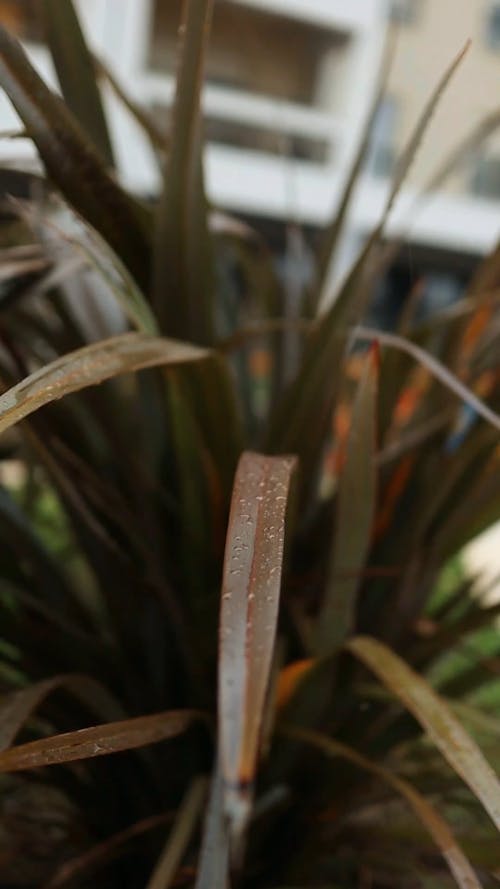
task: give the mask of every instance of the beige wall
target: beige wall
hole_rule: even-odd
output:
[[[396,56],[389,84],[389,92],[399,101],[397,139],[400,148],[408,136],[431,91],[446,67],[469,37],[473,42],[467,56],[442,100],[414,166],[410,179],[414,184],[422,184],[471,127],[494,109],[500,109],[500,52],[490,51],[484,39],[486,18],[491,0],[415,0],[418,6],[416,21],[399,27]],[[456,191],[466,189],[471,173],[470,167],[451,177],[447,188]],[[500,149],[500,137],[491,142],[493,150]]]

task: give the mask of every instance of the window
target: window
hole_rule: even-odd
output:
[[[497,51],[500,50],[500,3],[496,2],[491,5],[488,11],[486,22],[486,32],[485,37],[487,46],[491,50]]]
[[[329,30],[311,23],[300,22],[291,17],[280,15],[240,3],[218,0],[215,4],[213,24],[207,62],[207,79],[214,84],[304,104],[315,101],[317,84],[323,62],[333,52],[342,53],[347,43],[345,35],[334,30]],[[149,55],[149,64],[155,71],[175,71],[177,35],[182,5],[180,0],[155,0]]]
[[[396,133],[399,109],[396,99],[391,96],[386,96],[382,101],[376,114],[367,155],[366,166],[367,171],[376,177],[387,178],[392,172],[396,158]]]
[[[0,21],[3,26],[18,37],[24,40],[40,41],[42,38],[42,28],[38,0],[0,0]]]
[[[410,24],[415,21],[417,11],[417,7],[419,0],[390,0],[389,11],[390,20],[395,23],[402,24]]]
[[[475,169],[472,180],[471,187],[472,192],[478,196],[489,199],[496,200],[500,199],[500,157],[480,157],[476,162]]]

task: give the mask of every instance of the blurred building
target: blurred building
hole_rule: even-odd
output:
[[[293,218],[316,226],[324,223],[343,179],[371,102],[383,46],[385,0],[272,0],[217,0],[203,101],[208,142],[207,171],[210,194],[218,205],[247,214],[278,220]],[[89,37],[125,89],[137,99],[155,109],[157,121],[164,121],[167,130],[174,87],[177,36],[182,0],[77,0]],[[154,194],[158,184],[157,166],[147,142],[132,119],[116,101],[109,101],[122,177],[130,186],[146,194]],[[36,0],[0,0],[0,16],[22,37],[39,69],[53,82],[49,61],[41,45],[42,30]],[[12,127],[15,120],[4,97],[0,104],[0,130]],[[12,144],[0,143],[2,156],[12,154]]]
[[[354,252],[357,244],[378,219],[395,161],[440,74],[470,36],[474,45],[439,107],[388,229],[392,235],[406,233],[412,256],[405,255],[405,267],[434,268],[441,299],[452,298],[455,278],[467,275],[470,261],[491,247],[500,233],[500,140],[493,140],[450,177],[418,212],[414,212],[416,195],[447,155],[476,123],[497,108],[496,89],[500,67],[500,1],[492,0],[217,0],[206,84],[203,97],[208,143],[206,162],[209,191],[215,203],[278,228],[290,220],[318,230],[333,211],[373,97],[388,21],[398,29],[397,49],[386,97],[379,110],[364,175],[356,194],[338,275]],[[93,45],[131,96],[150,106],[167,130],[174,87],[175,47],[182,0],[76,0]],[[117,101],[107,97],[121,174],[128,185],[145,194],[155,194],[159,182],[156,161],[134,120]],[[0,0],[1,19],[21,36],[37,66],[51,82],[56,82],[43,46],[37,0]],[[1,140],[0,158],[32,151],[28,143]],[[0,99],[0,130],[15,128],[15,116],[3,95]]]

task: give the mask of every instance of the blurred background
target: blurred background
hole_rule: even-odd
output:
[[[293,0],[217,0],[204,102],[207,141],[206,167],[209,196],[220,210],[235,212],[262,232],[272,247],[292,303],[295,286],[298,299],[314,271],[310,250],[335,207],[375,95],[385,48],[393,36],[394,54],[384,96],[376,115],[363,175],[358,185],[346,233],[330,273],[332,286],[340,279],[381,212],[398,156],[439,75],[470,37],[472,48],[444,98],[389,224],[388,237],[402,244],[373,300],[370,321],[388,328],[396,323],[404,296],[417,289],[420,314],[443,310],[457,299],[481,256],[493,249],[500,232],[500,139],[494,136],[464,159],[415,212],[416,195],[428,186],[444,159],[485,115],[497,113],[497,96],[492,87],[500,72],[500,3],[495,0]],[[157,125],[168,130],[169,110],[173,98],[177,39],[181,0],[81,0],[77,5],[91,45],[129,96],[153,111]],[[159,186],[158,166],[149,141],[108,85],[106,99],[121,176],[126,185],[146,198],[155,199]],[[0,0],[0,19],[23,40],[36,67],[54,87],[56,79],[45,47],[37,0]],[[0,139],[1,194],[22,192],[26,179],[16,180],[16,169],[37,164],[33,148],[28,139]],[[470,549],[473,566],[495,563],[499,533],[491,534]],[[0,94],[0,132],[14,134],[20,126],[6,97]]]
[[[388,29],[397,29],[395,53],[385,95],[375,122],[364,177],[360,183],[345,241],[332,274],[339,276],[350,261],[360,240],[377,220],[396,158],[441,72],[469,37],[473,47],[442,103],[389,228],[391,236],[405,235],[405,247],[391,274],[415,279],[424,273],[429,299],[440,306],[453,298],[479,256],[492,248],[499,234],[500,168],[500,140],[481,148],[444,182],[407,229],[414,190],[424,186],[447,154],[484,115],[497,110],[493,85],[498,78],[500,54],[500,3],[493,0],[309,0],[217,0],[204,104],[208,142],[207,167],[209,194],[217,206],[247,217],[271,237],[279,254],[289,222],[300,223],[307,237],[312,239],[331,214],[360,136],[376,85]],[[129,95],[155,110],[157,122],[168,127],[168,110],[173,97],[176,40],[182,0],[82,0],[78,5],[90,41]],[[157,193],[158,175],[151,149],[135,122],[110,94],[108,100],[122,176],[127,185],[147,196]],[[43,40],[36,0],[0,0],[0,17],[24,40],[34,62],[48,80],[56,83]],[[31,156],[30,143],[1,141],[1,161]],[[17,125],[8,100],[0,97],[0,129],[9,131]]]

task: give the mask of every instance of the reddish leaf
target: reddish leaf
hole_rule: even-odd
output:
[[[186,730],[196,718],[200,718],[201,714],[191,711],[169,711],[161,713],[83,729],[46,738],[11,748],[0,753],[0,772],[10,772],[34,769],[50,765],[72,762],[139,748],[177,736]]]
[[[240,460],[234,485],[225,556],[220,625],[219,688],[219,733],[220,759],[224,782],[224,806],[233,839],[237,839],[244,829],[249,814],[252,786],[255,775],[266,695],[270,677],[277,622],[284,548],[285,518],[291,480],[297,461],[292,457],[268,457],[246,452]]]

